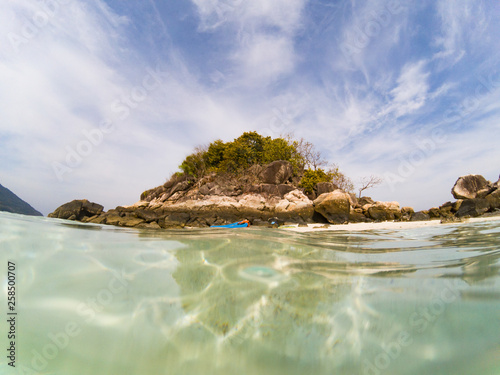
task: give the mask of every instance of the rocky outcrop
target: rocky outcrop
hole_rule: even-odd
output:
[[[349,216],[349,222],[352,223],[369,222],[373,221],[373,220],[365,215],[363,209],[361,208],[355,208],[351,206]]]
[[[469,199],[464,201],[460,206],[460,207],[456,213],[456,217],[463,217],[467,216],[474,217],[480,216],[490,210],[491,206],[488,200],[483,198],[475,198],[473,199]]]
[[[311,222],[314,214],[314,206],[312,201],[301,191],[296,189],[286,194],[283,199],[278,202],[274,208],[276,215],[287,221],[294,221],[294,219],[300,218],[299,222],[300,221],[304,222]]]
[[[402,207],[401,210],[401,221],[409,221],[414,213],[415,213],[414,209],[411,207]]]
[[[466,175],[468,176],[463,176],[458,179],[452,189],[452,195],[457,199],[473,199],[477,197],[478,192],[486,193],[492,185],[483,176],[479,175]]]
[[[500,212],[500,194],[499,181],[493,184],[486,180],[481,176],[466,176],[459,178],[453,190],[458,197],[472,196],[475,198],[462,198],[427,210],[416,212],[410,207],[400,208],[399,202],[385,202],[375,201],[369,197],[356,197],[337,188],[333,183],[318,183],[314,189],[314,201],[304,194],[303,190],[297,187],[297,182],[290,181],[291,167],[288,162],[274,162],[266,166],[254,166],[243,176],[237,178],[210,174],[197,181],[181,176],[175,176],[164,184],[143,193],[140,201],[130,206],[120,206],[103,213],[103,206],[84,200],[76,200],[65,204],[54,211],[49,217],[73,220],[92,223],[151,229],[166,228],[200,227],[223,224],[248,219],[255,225],[267,224],[268,220],[297,223],[327,222],[333,224],[341,224],[351,222],[374,222],[390,220],[402,221],[439,220],[452,223],[467,217],[474,217],[489,213]]]
[[[209,226],[246,219],[256,223],[265,223],[271,218],[276,217],[283,221],[302,222],[311,222],[314,211],[312,202],[300,190],[293,190],[282,198],[276,197],[269,199],[259,194],[244,194],[235,197],[219,196],[210,196],[197,199],[191,199],[180,202],[164,202],[150,201],[145,208],[142,201],[133,206],[116,208],[117,213],[105,214],[103,223],[124,226],[138,225],[145,223],[149,224],[155,222],[162,228],[171,228],[189,226]]]
[[[469,175],[458,178],[452,189],[452,194],[458,200],[454,202],[447,202],[442,205],[438,209],[434,208],[429,210],[429,214],[431,218],[439,218],[444,222],[454,222],[458,219],[470,217],[477,217],[487,213],[491,214],[500,213],[500,186],[499,181],[492,183],[480,175]]]
[[[289,180],[293,176],[293,171],[292,167],[290,163],[286,161],[274,161],[264,167],[262,171],[259,175],[261,181],[266,184],[275,184],[273,185],[283,184]]]
[[[55,218],[83,221],[86,218],[90,218],[100,214],[103,212],[103,206],[96,203],[90,202],[85,199],[83,200],[74,200],[59,207],[52,213],[48,215],[48,217]]]
[[[425,221],[430,220],[430,216],[427,212],[423,211],[420,211],[416,212],[412,215],[410,220],[413,221]]]
[[[322,215],[329,223],[336,224],[348,223],[349,219],[351,205],[350,204],[350,198],[348,194],[340,190],[335,190],[337,191],[322,194],[314,200],[314,207],[315,211]]]
[[[377,202],[369,206],[367,210],[370,217],[371,218],[376,221],[383,221],[399,219],[401,218],[401,210],[398,202]]]
[[[339,189],[336,185],[330,182],[321,182],[316,184],[314,190],[316,194],[318,197],[323,194],[326,193],[332,192]]]
[[[496,182],[497,189],[485,196],[485,198],[488,202],[490,206],[491,209],[500,209],[500,186],[498,186],[498,181],[497,184]]]
[[[358,199],[358,203],[361,207],[368,204],[375,204],[375,202],[372,198],[368,197],[362,197]]]

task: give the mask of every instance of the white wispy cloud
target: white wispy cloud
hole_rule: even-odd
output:
[[[235,52],[233,56],[233,60],[240,69],[240,73],[244,78],[248,85],[253,86],[260,86],[271,82],[280,78],[280,76],[293,72],[296,58],[292,41],[288,38],[284,37],[277,37],[269,35],[254,35],[246,44]]]
[[[440,49],[434,56],[435,59],[445,59],[451,61],[452,66],[462,59],[475,42],[479,40],[486,29],[488,23],[482,2],[469,0],[465,0],[459,3],[451,0],[441,0],[436,3],[437,10],[441,20],[441,34],[436,37],[434,43]]]
[[[408,21],[408,12],[411,5],[399,2],[375,1],[354,1],[350,3],[351,8],[349,12],[344,12],[340,34],[335,38],[339,39],[337,56],[334,63],[336,68],[349,71],[361,71],[369,83],[370,79],[370,71],[393,47],[398,45],[401,33]]]
[[[391,101],[389,105],[385,109],[382,114],[393,113],[396,118],[412,113],[422,107],[426,101],[429,88],[428,80],[430,73],[426,71],[426,61],[423,60],[416,63],[410,63],[404,66],[398,79],[397,80],[397,86],[390,91]]]
[[[239,0],[191,0],[196,5],[200,19],[200,30],[205,31],[212,31],[221,26],[229,24],[234,25],[244,32],[254,31],[266,27],[273,26],[278,28],[283,32],[287,34],[292,34],[300,25],[301,13],[306,3],[306,0],[276,0],[272,1],[262,0],[249,1]]]
[[[214,32],[229,33],[232,44],[227,53],[227,60],[231,65],[231,80],[239,85],[252,87],[269,85],[284,75],[293,72],[297,59],[294,43],[296,32],[300,29],[302,12],[306,2],[302,0],[278,0],[274,1],[258,0],[250,2],[237,0],[232,1],[212,0],[192,0],[197,8],[200,19],[200,32]]]

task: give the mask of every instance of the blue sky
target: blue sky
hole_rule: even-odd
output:
[[[136,202],[141,192],[164,182],[194,146],[220,139],[230,140],[249,130],[276,137],[289,132],[313,142],[329,161],[336,163],[356,182],[363,176],[375,174],[385,178],[383,185],[366,192],[377,200],[397,200],[404,206],[426,209],[452,199],[450,190],[458,176],[474,172],[496,182],[500,169],[500,22],[500,4],[496,1],[431,1],[221,0],[137,1],[21,0],[0,2],[0,182],[45,214],[69,200],[86,198],[104,205],[107,209]]]

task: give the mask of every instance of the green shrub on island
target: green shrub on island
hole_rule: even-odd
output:
[[[305,170],[299,184],[299,187],[303,188],[305,192],[309,194],[312,193],[317,183],[324,182],[330,182],[339,188],[347,192],[351,193],[354,189],[354,185],[350,179],[344,174],[340,172],[339,167],[334,165],[334,166],[326,171],[321,168],[313,169],[309,168]]]
[[[299,143],[293,140],[282,138],[278,138],[264,137],[256,132],[246,132],[231,142],[224,142],[220,139],[213,142],[207,147],[199,147],[183,161],[179,167],[184,174],[191,176],[197,179],[202,177],[207,173],[212,172],[237,174],[244,171],[254,164],[263,165],[278,160],[282,160],[290,162],[296,175],[302,172],[305,162],[304,156],[299,152],[298,147]]]
[[[229,142],[224,142],[219,139],[206,146],[197,147],[194,152],[186,157],[179,167],[179,171],[170,180],[190,179],[199,180],[209,173],[215,173],[219,175],[230,175],[236,177],[240,176],[253,165],[264,165],[279,160],[288,161],[292,165],[294,177],[300,178],[299,187],[303,188],[306,193],[312,193],[316,184],[320,182],[331,182],[345,191],[352,191],[354,187],[350,179],[342,173],[336,165],[326,171],[322,168],[328,163],[322,158],[320,152],[316,151],[313,145],[303,139],[295,140],[289,135],[277,138],[265,137],[253,131],[244,133],[239,137]],[[147,196],[148,191],[141,196]]]
[[[311,169],[306,169],[299,184],[299,187],[303,188],[306,193],[312,193],[316,184],[322,182],[332,182],[334,177],[332,172],[325,172],[321,167],[315,170]]]

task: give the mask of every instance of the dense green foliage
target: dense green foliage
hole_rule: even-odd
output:
[[[187,175],[199,178],[208,172],[220,172],[237,173],[246,169],[255,164],[266,164],[278,160],[290,161],[296,173],[300,172],[304,162],[303,158],[297,148],[297,142],[283,138],[278,138],[264,137],[256,132],[246,132],[231,142],[224,142],[220,140],[213,141],[207,148],[199,148],[192,154],[186,157],[179,168]]]
[[[197,178],[202,177],[206,170],[206,165],[204,155],[204,153],[200,152],[196,152],[186,157],[186,158],[182,163],[179,168],[183,171],[185,175],[193,176]]]
[[[353,192],[354,186],[351,180],[341,172],[337,166],[335,166],[326,171],[321,168],[313,169],[309,168],[305,170],[302,177],[300,182],[299,187],[303,188],[306,193],[312,193],[316,184],[320,182],[331,182],[339,188],[347,192]]]
[[[312,144],[302,139],[298,141],[294,140],[289,136],[276,138],[264,137],[256,132],[245,132],[239,137],[230,142],[225,142],[217,140],[204,147],[198,147],[192,154],[188,155],[179,167],[182,172],[177,172],[178,177],[200,179],[208,173],[213,172],[220,174],[228,173],[233,175],[237,175],[255,164],[263,165],[278,160],[289,161],[293,167],[294,175],[302,178],[299,186],[303,188],[305,192],[312,193],[315,185],[319,182],[332,182],[345,191],[352,191],[353,187],[352,182],[335,165],[326,171],[320,167],[328,164],[321,157],[320,153],[314,149]]]

